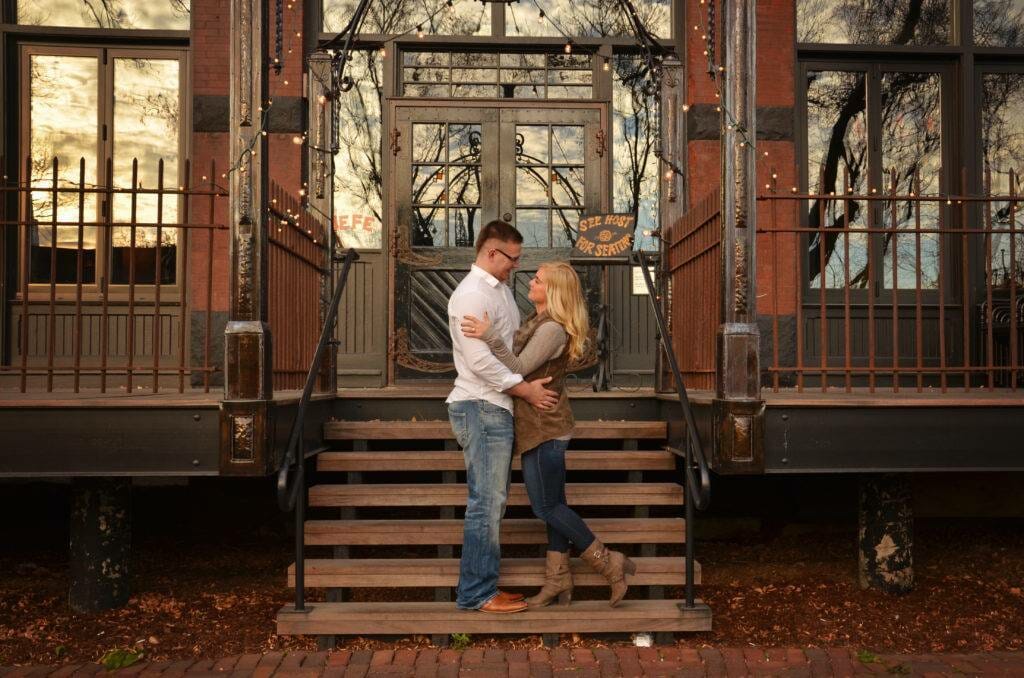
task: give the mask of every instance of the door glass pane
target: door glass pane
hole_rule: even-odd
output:
[[[584,161],[584,126],[554,125],[552,129],[552,149],[553,163],[561,165],[567,164],[582,165]]]
[[[585,179],[584,127],[580,125],[515,125],[516,156],[516,225],[524,235],[524,247],[564,247],[573,245],[578,225],[578,209],[558,210],[553,208],[560,207],[578,208],[583,206]]]
[[[950,0],[867,0],[797,0],[797,42],[814,43],[900,45],[940,45],[950,43]]]
[[[439,247],[469,247],[473,245],[481,214],[481,155],[484,142],[481,123],[413,123],[412,130],[414,159],[431,159],[441,164],[414,164],[412,168],[412,200],[414,207],[412,230],[412,244],[416,246]]]
[[[362,34],[397,34],[415,32],[419,26],[426,33],[434,35],[489,35],[491,24],[489,4],[454,1],[451,10],[437,11],[437,6],[417,0],[388,0],[384,2],[371,2],[362,28]],[[323,0],[323,31],[333,33],[341,31],[351,19],[359,0]]]
[[[578,230],[579,222],[583,216],[583,211],[576,209],[560,209],[553,212],[552,237],[552,243],[553,247],[572,247],[575,243]]]
[[[613,202],[615,211],[621,213],[635,213],[637,217],[634,249],[657,250],[660,242],[653,236],[644,236],[644,232],[656,231],[660,222],[659,207],[660,188],[658,160],[654,154],[658,144],[659,126],[657,97],[646,96],[636,85],[646,75],[646,65],[642,60],[632,56],[617,56],[613,61],[612,113],[613,117]]]
[[[941,85],[939,75],[932,73],[895,72],[882,74],[881,93],[882,166],[885,170],[884,187],[901,195],[916,193],[935,195],[942,191]],[[919,267],[922,288],[936,288],[939,268],[939,243],[937,234],[924,233],[919,240],[912,234],[887,234],[883,238],[884,259],[881,277],[886,288],[915,288]],[[915,227],[918,217],[922,230],[939,228],[939,204],[934,201],[916,201],[902,200],[896,206],[894,224],[892,205],[887,203],[882,220],[884,228],[896,230]],[[890,182],[895,174],[895,188]]]
[[[1024,0],[974,0],[974,42],[978,45],[1002,47],[1024,47]]]
[[[413,162],[436,162],[444,160],[446,137],[446,126],[438,122],[438,124],[417,124],[413,126]]]
[[[842,194],[845,186],[854,194],[867,194],[868,158],[865,93],[865,76],[864,72],[809,71],[806,84],[807,118],[808,189],[821,195],[832,193]],[[868,237],[862,233],[830,233],[828,229],[866,229],[868,204],[864,201],[830,201],[814,200],[807,207],[807,225],[813,229],[824,223],[826,236],[822,239],[816,232],[808,236],[807,277],[812,288],[819,288],[822,283],[821,259],[824,253],[824,285],[828,288],[867,288]]]
[[[583,167],[553,167],[551,171],[552,204],[562,206],[583,206]]]
[[[549,247],[549,209],[544,209],[518,209],[516,213],[516,227],[524,236],[523,247]]]
[[[632,35],[631,28],[617,0],[542,0],[539,5],[531,2],[511,3],[506,4],[506,34],[512,36],[560,36],[559,28],[571,36],[609,36]],[[645,26],[656,36],[666,38],[671,37],[671,0],[635,0],[633,4]],[[541,8],[546,16],[541,18]]]
[[[536,125],[519,125],[516,129],[516,163],[530,165],[548,163],[548,127]]]
[[[1007,196],[1011,193],[1011,175],[1014,183],[1012,188],[1018,196],[1022,192],[1020,172],[1024,171],[1024,73],[987,73],[982,76],[983,97],[982,110],[983,179],[988,185],[988,195]],[[1010,233],[994,233],[991,237],[991,253],[993,286],[1009,288],[1011,280],[1015,279],[1018,286],[1024,285],[1024,210],[1019,203],[1014,206],[1007,200],[993,202],[987,206],[992,230],[1010,230],[1011,219],[1019,232],[1011,249]]]
[[[342,249],[350,247],[376,249],[382,246],[382,179],[381,124],[382,60],[378,50],[367,50],[354,53],[347,69],[356,85],[339,99],[339,137],[343,142],[341,150],[334,158],[334,228]],[[435,138],[433,145],[424,141],[422,145],[413,138],[417,161],[436,162],[444,146]],[[437,135],[439,126],[434,126]]]
[[[190,0],[104,0],[100,3],[80,0],[16,0],[18,24],[115,29],[137,29],[190,30]]]
[[[53,187],[53,163],[55,156],[58,164],[58,187],[70,188],[79,186],[79,160],[85,158],[85,184],[97,184],[98,104],[98,60],[93,57],[34,55],[30,57],[29,91],[30,143],[32,168],[31,185],[45,190],[32,191],[30,212],[26,220],[46,224],[56,220],[70,224],[56,227],[41,225],[30,229],[31,248],[30,277],[31,282],[50,282],[52,255],[56,255],[56,283],[75,283],[77,276],[79,229],[76,223],[79,219],[79,201],[77,193],[58,193],[55,215],[52,194],[44,189]],[[84,282],[95,282],[97,233],[96,227],[83,227],[82,234]],[[83,221],[96,221],[98,217],[96,194],[85,193],[82,208]]]
[[[132,162],[137,159],[137,187],[150,190],[158,187],[160,164],[163,160],[163,186],[172,190],[179,185],[179,133],[180,127],[179,60],[173,59],[114,58],[113,95],[113,161],[115,186],[132,186]],[[155,280],[157,265],[156,256],[157,228],[137,226],[134,230],[135,257],[134,282],[152,284]],[[179,202],[175,195],[165,196],[158,214],[158,195],[142,193],[135,196],[135,223],[174,223],[178,221]],[[112,258],[111,281],[115,284],[131,283],[131,258],[132,228],[118,227],[111,231]],[[161,228],[160,282],[174,283],[178,229]],[[113,221],[132,222],[132,196],[121,194],[113,197]]]

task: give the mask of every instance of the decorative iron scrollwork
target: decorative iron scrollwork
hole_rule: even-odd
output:
[[[602,129],[597,131],[595,136],[597,144],[596,151],[599,157],[603,157],[607,150],[607,146],[606,145],[607,139],[605,131]]]
[[[393,155],[397,156],[401,149],[399,141],[401,136],[401,131],[396,128],[393,128],[390,133],[390,149]]]
[[[394,358],[397,364],[417,371],[429,373],[443,373],[455,370],[454,363],[442,363],[425,360],[415,355],[410,349],[408,331],[406,327],[396,329],[392,342]]]

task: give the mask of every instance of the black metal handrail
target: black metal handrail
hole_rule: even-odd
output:
[[[694,513],[696,509],[706,509],[710,501],[710,471],[705,457],[686,389],[672,346],[671,339],[659,305],[655,286],[651,278],[647,254],[642,251],[634,251],[633,258],[641,269],[647,289],[649,298],[658,328],[658,334],[674,377],[676,389],[683,412],[686,425],[686,443],[683,451],[685,483],[685,549],[686,553],[685,592],[687,607],[694,608]]]
[[[306,381],[289,437],[285,456],[278,474],[277,493],[279,506],[285,511],[295,510],[295,546],[296,550],[295,573],[295,610],[300,611],[305,609],[304,592],[304,516],[306,499],[304,430],[306,410],[321,368],[322,360],[333,333],[338,309],[352,263],[359,258],[357,252],[350,248],[344,256],[342,269],[322,327],[315,353],[308,371]]]

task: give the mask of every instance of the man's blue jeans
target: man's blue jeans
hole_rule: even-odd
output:
[[[460,609],[478,609],[496,595],[500,563],[500,523],[504,513],[508,494],[514,433],[512,412],[484,400],[468,400],[450,403],[448,407],[450,421],[456,438],[463,450],[467,476],[468,496],[464,524],[464,535],[456,603]]]

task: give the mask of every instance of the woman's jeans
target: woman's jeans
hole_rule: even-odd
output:
[[[478,609],[496,595],[500,563],[500,525],[507,501],[514,433],[512,412],[485,400],[454,401],[448,405],[449,417],[457,441],[462,446],[467,475],[468,496],[464,522],[464,534],[456,601],[457,607],[465,609]]]
[[[596,538],[581,518],[566,504],[565,487],[565,452],[569,441],[550,440],[522,454],[522,468],[524,480],[534,514],[547,525],[548,551],[568,552],[571,543],[581,552],[586,550]]]

